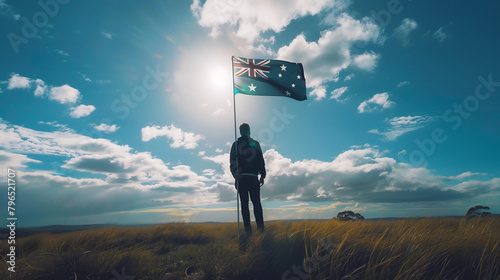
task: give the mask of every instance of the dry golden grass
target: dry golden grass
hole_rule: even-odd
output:
[[[209,225],[197,224],[171,224],[140,228],[105,228],[58,234],[42,233],[18,239],[16,273],[9,273],[4,260],[1,265],[0,279],[131,279],[122,276],[135,276],[133,279],[365,279],[500,279],[500,218],[486,218],[466,220],[450,218],[434,218],[430,219],[408,219],[392,221],[376,221],[340,222],[336,220],[325,221],[279,222],[268,223],[265,233],[256,232],[249,238],[238,237],[235,223]],[[7,255],[8,245],[3,241],[0,248],[3,257]],[[186,269],[191,276],[186,277]]]

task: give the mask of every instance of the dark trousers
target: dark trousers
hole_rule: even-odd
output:
[[[250,219],[249,204],[249,196],[251,200],[253,205],[254,214],[258,230],[264,228],[263,213],[262,206],[260,200],[260,185],[257,176],[242,176],[240,180],[238,180],[238,185],[241,204],[241,208],[243,221],[245,229],[247,232],[251,231]]]

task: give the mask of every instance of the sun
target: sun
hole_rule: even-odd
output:
[[[230,68],[231,67],[217,67],[210,70],[210,75],[208,75],[209,79],[209,83],[212,87],[215,90],[219,91],[230,92],[232,88],[232,72]]]

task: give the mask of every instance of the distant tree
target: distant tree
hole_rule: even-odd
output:
[[[477,205],[476,206],[469,208],[469,209],[465,215],[464,217],[469,218],[480,217],[484,217],[492,214],[490,213],[492,212],[487,212],[484,210],[489,210],[491,209],[487,206]]]
[[[350,221],[363,220],[365,219],[362,215],[358,213],[354,213],[353,211],[343,211],[338,213],[337,218],[342,221]]]

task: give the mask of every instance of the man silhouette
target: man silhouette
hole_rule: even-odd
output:
[[[242,123],[239,127],[241,137],[232,145],[230,155],[230,169],[232,174],[236,181],[235,184],[239,190],[241,205],[242,216],[246,233],[249,234],[252,232],[250,221],[249,204],[249,195],[253,205],[255,219],[258,229],[262,231],[264,230],[263,212],[260,200],[260,188],[264,183],[266,175],[265,165],[260,144],[250,137],[250,126],[246,123]],[[260,173],[260,180],[257,178]]]

